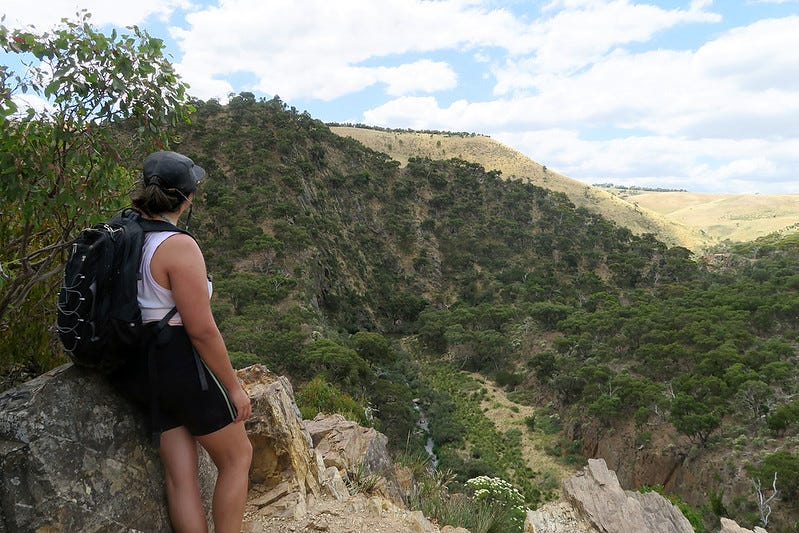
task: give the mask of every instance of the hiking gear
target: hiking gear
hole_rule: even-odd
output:
[[[177,189],[185,197],[196,190],[199,182],[205,177],[206,173],[204,169],[198,166],[189,158],[179,153],[168,151],[159,151],[151,154],[145,159],[143,167],[144,185],[155,184],[165,189]]]
[[[145,232],[158,231],[188,232],[163,221],[144,219],[131,210],[125,210],[106,222],[83,230],[72,245],[57,303],[57,328],[60,340],[72,361],[78,366],[108,374],[120,368],[133,357],[142,357],[147,345],[177,311],[176,307],[154,326],[142,324],[141,313],[137,299],[137,284]]]

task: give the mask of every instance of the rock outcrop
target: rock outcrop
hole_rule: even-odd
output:
[[[165,498],[163,472],[156,449],[150,446],[143,417],[106,382],[71,365],[65,365],[0,395],[0,533],[15,531],[126,531],[171,532]],[[303,517],[324,501],[329,504],[339,502],[342,508],[355,504],[342,477],[377,476],[374,494],[382,513],[405,515],[391,460],[386,447],[386,437],[372,429],[363,428],[336,415],[321,416],[309,424],[314,430],[313,436],[304,425],[289,381],[258,365],[238,371],[254,407],[246,428],[254,449],[248,510],[252,514],[291,520]],[[203,498],[208,510],[217,472],[201,447],[200,475]],[[418,531],[438,531],[430,526]]]
[[[250,476],[251,486],[250,505],[270,515],[300,517],[324,495],[340,500],[348,497],[349,493],[338,470],[325,468],[323,456],[313,447],[311,435],[303,425],[302,418],[294,398],[292,386],[288,380],[271,372],[261,365],[254,365],[238,372],[251,399],[253,410],[252,415],[246,423],[247,431],[253,447],[253,460]]]
[[[135,530],[152,532],[171,531],[166,505],[162,469],[157,451],[149,443],[143,417],[105,382],[70,365],[64,365],[0,395],[0,531],[79,531],[86,532]],[[207,455],[201,449],[200,474],[202,494],[209,501],[216,478],[216,471]]]
[[[756,527],[752,530],[744,528],[740,526],[734,521],[727,518],[721,518],[721,528],[718,533],[767,533],[767,531],[760,527]]]
[[[529,533],[620,533],[645,531],[651,533],[693,533],[694,529],[677,507],[655,492],[643,493],[622,490],[614,472],[610,471],[602,459],[589,459],[588,464],[580,473],[564,481],[563,488],[565,501],[546,505],[541,509],[528,512],[524,530]]]
[[[325,468],[337,470],[356,483],[372,476],[376,481],[374,491],[400,505],[405,504],[392,460],[387,447],[387,437],[373,428],[365,428],[336,414],[330,415],[319,414],[313,420],[304,422],[305,427],[310,433],[314,447],[323,457]]]
[[[156,449],[150,446],[143,416],[131,405],[119,396],[108,383],[71,365],[65,365],[0,395],[0,533],[7,531],[171,531],[165,498],[163,470]],[[271,373],[260,365],[239,371],[253,404],[253,413],[246,426],[254,448],[250,501],[274,514],[300,515],[323,494],[339,499],[349,495],[342,479],[324,469],[322,457],[313,450],[310,434],[304,429],[289,380]],[[216,470],[206,453],[200,448],[200,476],[203,498],[208,510],[216,476]]]

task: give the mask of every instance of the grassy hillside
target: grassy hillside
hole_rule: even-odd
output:
[[[373,149],[387,154],[404,165],[410,157],[418,156],[439,159],[459,158],[479,163],[487,169],[498,169],[505,178],[521,178],[539,186],[565,193],[574,204],[598,213],[638,234],[651,233],[667,244],[684,246],[698,253],[723,241],[746,242],[779,231],[795,231],[799,216],[799,195],[726,195],[685,192],[656,192],[591,186],[567,177],[544,167],[526,156],[486,136],[454,133],[430,133],[374,129],[362,127],[335,126],[330,129],[336,134],[351,137]]]
[[[429,133],[383,130],[359,127],[333,126],[330,130],[339,135],[350,137],[377,151],[385,153],[403,165],[412,157],[429,157],[433,159],[445,159],[458,158],[478,163],[488,170],[499,170],[506,179],[517,178],[542,187],[566,194],[575,205],[600,214],[637,234],[652,233],[660,240],[670,245],[680,245],[697,251],[713,240],[696,229],[677,222],[643,206],[637,206],[606,191],[569,178],[543,166],[517,151],[486,136],[450,133]]]
[[[751,241],[775,232],[796,232],[799,221],[799,194],[764,195],[756,194],[716,194],[685,192],[666,192],[638,191],[634,189],[606,189],[610,192],[640,208],[655,212],[677,222],[700,230],[717,241],[729,240],[736,242]]]

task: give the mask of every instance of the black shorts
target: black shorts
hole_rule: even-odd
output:
[[[151,354],[155,361],[155,384],[151,382],[146,353],[128,366],[116,377],[125,395],[141,406],[150,416],[151,428],[156,431],[165,431],[184,425],[193,436],[207,435],[226,426],[235,420],[236,412],[225,388],[195,353],[189,338],[183,326],[168,326],[161,335],[162,341],[157,344]],[[156,389],[157,407],[156,420],[152,420],[151,400],[153,384]],[[207,384],[205,391],[202,384]],[[199,375],[202,371],[204,379]]]

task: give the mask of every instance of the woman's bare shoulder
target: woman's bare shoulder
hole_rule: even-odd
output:
[[[165,240],[159,247],[158,252],[162,259],[166,259],[170,263],[174,261],[181,262],[186,260],[193,261],[198,259],[202,260],[202,253],[197,243],[193,237],[187,234],[181,233],[176,233]]]

